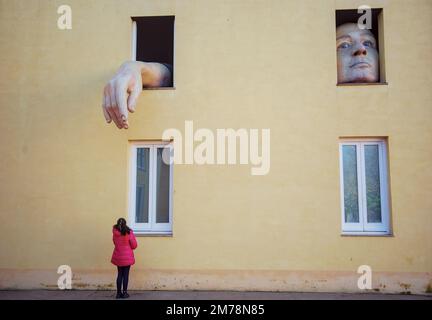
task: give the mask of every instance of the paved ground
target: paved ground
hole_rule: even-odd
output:
[[[368,293],[351,294],[337,293],[304,293],[282,292],[245,292],[223,291],[130,291],[130,299],[137,300],[432,300],[432,295],[408,295],[390,294]],[[115,291],[101,291],[79,290],[62,291],[58,290],[6,290],[0,292],[0,300],[110,300],[115,298]]]

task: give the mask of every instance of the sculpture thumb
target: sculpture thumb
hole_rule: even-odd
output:
[[[135,112],[137,102],[140,91],[136,89],[134,90],[133,90],[128,98],[127,105],[128,110],[132,113]]]

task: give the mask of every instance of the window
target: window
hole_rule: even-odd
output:
[[[383,9],[379,8],[370,9],[370,21],[365,30],[360,30],[357,26],[357,30],[352,29],[359,23],[363,25],[368,22],[362,18],[369,17],[364,9],[359,8],[354,10],[336,10],[336,41],[338,81],[338,85],[369,84],[386,84],[385,70],[384,39]],[[363,45],[363,50],[358,49]]]
[[[132,17],[132,60],[136,61],[153,62],[164,64],[170,69],[172,75],[169,87],[173,87],[174,71],[174,16],[152,16],[148,17]]]
[[[170,161],[173,150],[172,144],[159,142],[135,142],[131,144],[130,162],[129,213],[129,219],[132,229],[138,234],[172,234],[172,213],[173,165]]]
[[[390,234],[389,221],[388,189],[387,174],[387,159],[386,144],[385,140],[355,140],[353,141],[344,141],[340,142],[340,164],[341,186],[342,226],[342,232],[345,234]]]

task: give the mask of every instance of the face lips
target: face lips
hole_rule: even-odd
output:
[[[368,68],[372,66],[368,63],[364,61],[359,61],[354,63],[349,67],[352,68]]]

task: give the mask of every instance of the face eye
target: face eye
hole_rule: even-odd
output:
[[[347,42],[342,42],[338,47],[338,49],[345,49],[350,47],[351,45]]]
[[[363,44],[364,46],[374,48],[374,45],[372,41],[368,40],[364,41]]]

